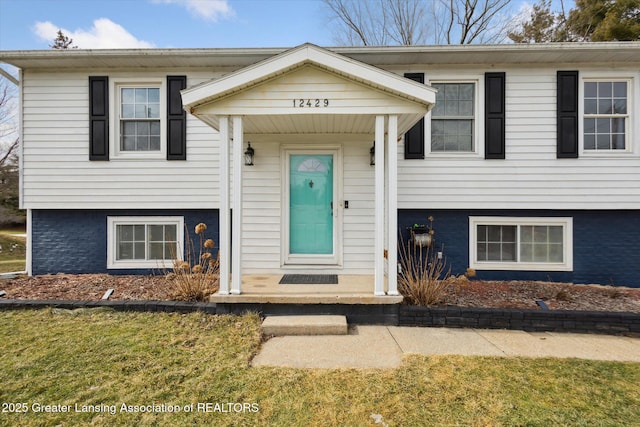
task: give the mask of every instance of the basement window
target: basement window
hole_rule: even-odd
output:
[[[184,246],[184,217],[108,217],[108,237],[107,241],[108,251],[107,268],[171,268],[175,256],[182,258],[181,250]]]
[[[470,217],[469,223],[470,227],[470,267],[480,270],[524,270],[572,271],[572,218],[559,218],[555,217],[543,218],[483,217]]]

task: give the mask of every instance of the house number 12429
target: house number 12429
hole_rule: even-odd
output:
[[[293,99],[293,108],[310,108],[329,107],[329,99],[319,99]]]

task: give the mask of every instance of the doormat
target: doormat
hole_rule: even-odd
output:
[[[338,284],[338,276],[334,274],[285,274],[280,281],[279,284]]]

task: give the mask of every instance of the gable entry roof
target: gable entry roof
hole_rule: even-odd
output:
[[[218,115],[241,115],[245,117],[245,132],[250,133],[373,133],[375,115],[395,114],[399,116],[399,134],[404,133],[427,113],[435,102],[435,90],[429,86],[415,82],[398,75],[335,53],[311,44],[305,44],[219,78],[182,91],[183,105],[186,111],[198,117],[213,127],[218,128]],[[340,83],[348,90],[367,94],[363,97],[370,100],[367,105],[364,99],[360,104],[352,99],[344,98],[334,90],[329,96],[320,92],[323,85],[317,83],[323,83],[327,86]],[[294,98],[330,99],[327,108],[295,108]],[[286,88],[294,79],[293,75],[303,79],[303,89],[289,94],[280,93],[278,88]]]

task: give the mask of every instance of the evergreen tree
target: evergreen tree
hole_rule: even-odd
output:
[[[548,42],[579,41],[629,41],[640,40],[640,0],[576,0],[575,8],[570,11],[567,17],[564,11],[556,12],[551,10],[552,0],[542,0],[534,6],[529,20],[523,22],[520,28],[512,29],[509,33],[509,38],[517,43]]]
[[[60,30],[58,30],[57,36],[54,40],[53,44],[49,46],[53,49],[77,49],[77,46],[72,46],[73,40],[70,38],[64,35],[64,33]]]
[[[553,12],[551,9],[551,0],[541,0],[539,3],[533,6],[529,20],[524,22],[521,28],[512,30],[508,33],[508,37],[516,43],[538,43],[547,42],[566,41],[565,21],[564,16],[560,13]]]
[[[576,0],[576,8],[571,11],[567,23],[568,29],[574,34],[576,39],[582,41],[607,41],[611,40],[626,41],[640,40],[640,0]]]

